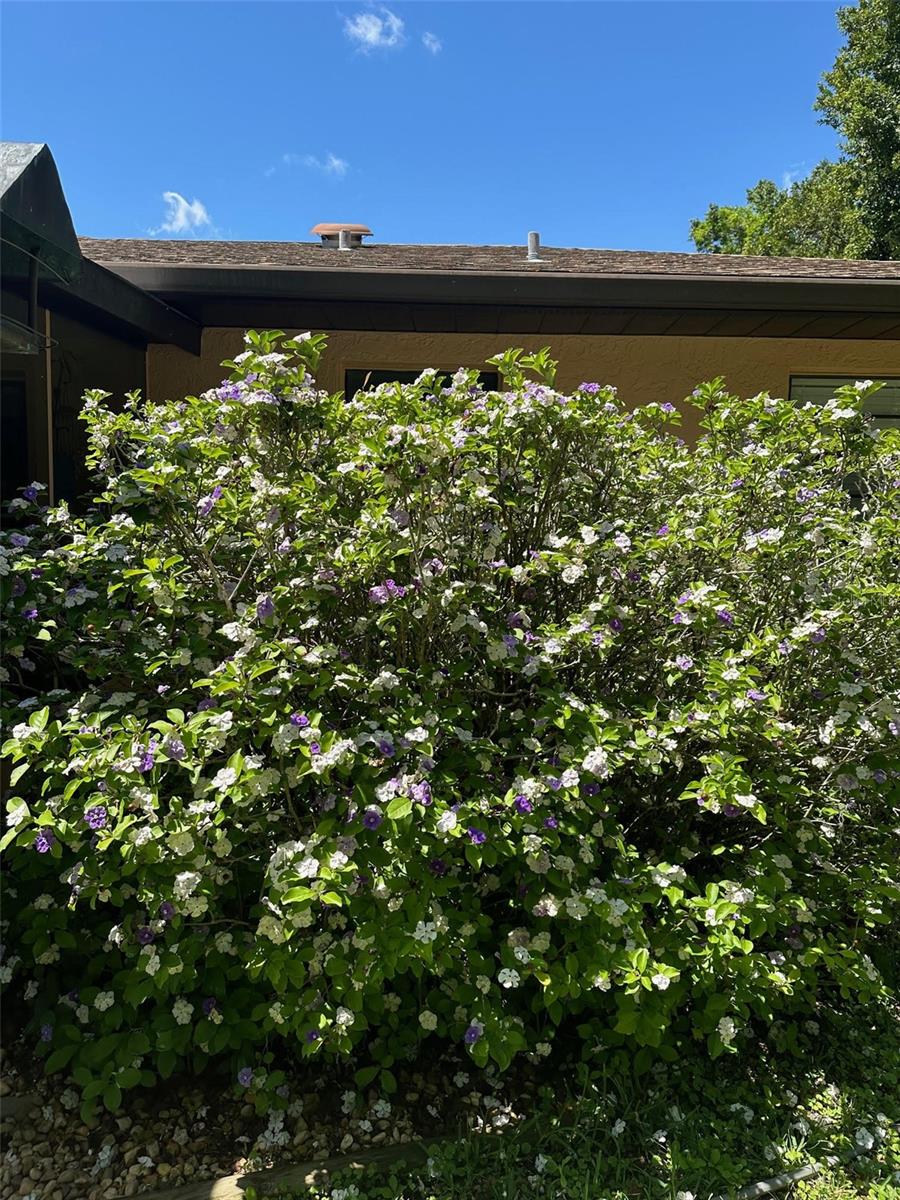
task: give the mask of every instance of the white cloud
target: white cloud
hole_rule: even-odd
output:
[[[279,164],[271,166],[264,171],[264,176],[269,179],[282,167],[288,168],[301,166],[316,170],[336,178],[343,178],[350,168],[349,162],[330,152],[323,158],[310,154],[303,155],[293,152],[284,152],[281,156]]]
[[[303,159],[303,165],[323,172],[338,178],[345,176],[349,168],[349,162],[329,152],[323,161],[312,155],[306,155]]]
[[[162,196],[167,208],[162,225],[150,232],[154,233],[189,234],[213,225],[205,204],[196,198],[190,202],[182,195],[174,191],[165,191]]]
[[[436,35],[430,32],[425,32],[422,36],[422,43],[429,52],[434,55],[438,54],[442,48],[442,42]]]
[[[404,43],[404,21],[384,6],[377,11],[361,12],[352,17],[344,18],[344,31],[347,37],[365,52],[375,49],[386,49],[398,47]]]
[[[782,173],[781,185],[782,189],[787,190],[806,176],[808,165],[805,161],[792,166],[792,167]]]

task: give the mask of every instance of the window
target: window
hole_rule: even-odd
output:
[[[346,370],[345,375],[344,397],[351,400],[358,390],[373,388],[381,384],[390,382],[413,383],[421,373],[422,369],[416,370],[406,370],[376,369],[370,370],[360,369]],[[483,387],[490,390],[496,390],[499,385],[498,372],[480,371],[478,378]],[[446,386],[454,371],[441,371],[438,377],[442,386]]]
[[[812,402],[823,404],[831,398],[838,387],[853,383],[862,376],[790,376],[790,400],[800,403]],[[865,407],[877,426],[884,427],[892,426],[900,427],[900,376],[882,378],[884,386],[865,402]],[[877,375],[871,378],[879,379]]]

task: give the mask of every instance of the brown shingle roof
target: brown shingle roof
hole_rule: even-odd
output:
[[[900,262],[764,257],[637,251],[541,247],[541,263],[526,262],[525,246],[501,246],[372,244],[345,253],[313,243],[281,242],[80,238],[84,255],[112,268],[121,265],[220,267],[226,268],[265,267],[344,271],[422,272],[440,274],[534,274],[604,276],[670,276],[723,279],[900,280]]]

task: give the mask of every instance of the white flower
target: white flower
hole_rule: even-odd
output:
[[[219,770],[214,778],[212,782],[214,788],[219,791],[224,791],[229,789],[236,782],[237,774],[235,768],[227,767]]]
[[[175,878],[173,890],[175,897],[180,900],[184,900],[191,896],[201,881],[202,876],[198,872],[186,871],[178,874]]]
[[[448,810],[439,817],[437,824],[438,831],[442,833],[446,833],[451,831],[456,828],[458,821],[457,815],[452,811]]]
[[[168,845],[176,855],[183,857],[192,853],[194,848],[194,842],[192,836],[188,831],[171,833],[167,839]]]
[[[341,1028],[351,1026],[355,1020],[355,1014],[349,1009],[345,1007],[340,1007],[336,1010],[335,1019],[335,1023]]]
[[[427,922],[419,921],[413,934],[413,938],[418,941],[426,944],[435,940],[437,936],[437,930],[434,922]]]
[[[623,552],[624,552],[630,549],[632,544],[630,539],[625,533],[620,533],[613,539],[616,546]]]
[[[563,787],[568,788],[572,788],[578,785],[580,777],[577,771],[572,768],[565,769],[560,777]]]
[[[585,574],[585,568],[583,564],[577,563],[573,563],[564,568],[561,574],[564,582],[571,584],[575,583]]]
[[[660,973],[652,975],[651,979],[652,984],[660,990],[665,990],[670,986],[671,980],[668,976]]]
[[[611,1129],[612,1137],[619,1137],[624,1132],[626,1125],[622,1119],[617,1119]]]
[[[511,968],[502,968],[498,974],[497,978],[499,983],[505,988],[511,989],[518,986],[520,982],[520,976],[517,971]]]
[[[429,734],[428,730],[421,726],[418,726],[406,731],[405,736],[410,742],[416,743],[420,743],[428,740]]]
[[[112,991],[104,991],[97,994],[94,1002],[94,1006],[98,1011],[103,1012],[112,1006],[114,1002],[114,995]]]
[[[284,1024],[285,1019],[281,1002],[276,1002],[268,1009],[270,1018],[278,1025]]]
[[[194,1010],[193,1005],[180,996],[174,1003],[172,1011],[177,1024],[182,1025],[187,1025],[190,1021]]]
[[[437,1027],[438,1020],[436,1015],[432,1011],[425,1009],[419,1015],[419,1022],[425,1030],[432,1031]]]
[[[872,1149],[875,1144],[875,1138],[872,1133],[864,1127],[860,1127],[855,1134],[855,1143],[864,1151],[868,1151]]]
[[[311,856],[305,856],[297,866],[296,870],[298,877],[302,879],[313,878],[318,874],[320,864],[316,858]]]
[[[720,1038],[725,1045],[729,1045],[734,1038],[736,1030],[735,1022],[729,1017],[722,1017],[718,1023],[717,1028]]]
[[[582,765],[585,770],[601,778],[608,776],[609,770],[608,757],[602,747],[597,746],[588,753],[584,760]]]

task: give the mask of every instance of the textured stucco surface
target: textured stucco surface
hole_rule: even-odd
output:
[[[722,374],[730,391],[749,396],[763,390],[785,396],[791,375],[827,374],[869,378],[900,373],[900,341],[751,338],[554,335],[498,335],[332,331],[319,374],[320,385],[330,390],[342,389],[345,369],[419,369],[426,367],[483,366],[486,358],[513,345],[536,350],[547,343],[560,363],[556,386],[570,390],[586,379],[615,385],[627,405],[669,400],[676,404],[700,382]],[[224,374],[219,364],[244,348],[240,329],[210,328],[203,332],[202,354],[198,358],[174,347],[155,345],[148,348],[148,393],[156,401],[199,392],[219,382]]]

